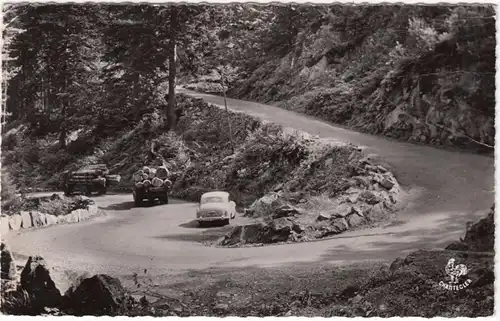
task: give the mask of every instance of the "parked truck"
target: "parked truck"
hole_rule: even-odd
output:
[[[170,174],[166,167],[162,166],[156,167],[158,168],[145,166],[140,170],[133,174],[133,178],[134,182],[133,195],[135,206],[139,207],[143,205],[145,200],[152,206],[157,199],[162,204],[168,204],[169,200],[168,197],[172,184],[168,178]]]
[[[107,166],[104,164],[94,164],[85,166],[75,171],[68,171],[63,174],[63,191],[66,196],[72,195],[75,191],[79,191],[88,196],[95,192],[99,195],[106,194],[109,186],[120,182],[120,175],[110,175]]]

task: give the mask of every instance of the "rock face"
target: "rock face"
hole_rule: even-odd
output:
[[[113,315],[117,313],[125,301],[125,290],[118,279],[102,274],[100,274],[83,280],[74,290],[66,294],[67,298],[65,305],[69,313],[75,315]]]
[[[481,219],[470,226],[467,231],[464,239],[464,243],[468,246],[470,250],[479,251],[494,251],[495,235],[495,231],[494,212],[495,210],[493,205],[490,210],[486,217]]]
[[[1,268],[1,276],[0,278],[3,280],[15,280],[16,276],[16,268],[15,261],[9,246],[2,239],[1,244],[1,262],[0,260]]]
[[[494,208],[494,204],[487,215],[467,228],[466,234],[463,240],[453,242],[446,247],[446,250],[461,251],[488,252],[494,252],[495,235]]]
[[[32,304],[37,307],[53,307],[58,306],[61,302],[61,296],[60,291],[56,288],[55,284],[51,278],[49,270],[43,258],[39,256],[29,257],[29,258],[21,274],[21,287],[31,295],[32,299]]]

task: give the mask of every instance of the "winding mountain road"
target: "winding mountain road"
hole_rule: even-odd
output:
[[[146,208],[133,208],[131,195],[109,195],[94,198],[107,215],[82,223],[49,227],[8,236],[13,252],[25,255],[41,254],[50,264],[72,270],[117,275],[129,275],[147,268],[150,273],[166,274],[194,269],[295,264],[311,262],[329,262],[336,264],[366,260],[389,260],[415,249],[439,247],[463,235],[466,221],[474,220],[485,214],[494,201],[494,158],[460,152],[454,152],[389,140],[385,138],[362,134],[330,125],[306,116],[274,107],[240,100],[227,99],[230,108],[322,137],[351,142],[362,147],[369,154],[379,155],[384,162],[395,174],[401,185],[415,196],[407,208],[400,213],[399,221],[387,227],[348,232],[328,240],[306,243],[233,249],[206,247],[200,242],[223,228],[196,228],[192,221],[195,216],[195,204],[173,200],[171,204]],[[224,103],[221,97],[180,89],[179,91],[223,107]],[[244,222],[244,218],[238,217],[232,224]]]

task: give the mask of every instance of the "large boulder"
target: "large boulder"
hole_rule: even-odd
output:
[[[347,230],[349,226],[345,218],[337,218],[333,220],[332,220],[330,225],[333,232],[334,231],[336,235],[337,234],[341,233]]]
[[[358,201],[361,201],[371,205],[374,205],[380,202],[381,201],[380,198],[371,191],[366,190],[359,194]]]
[[[337,206],[333,209],[328,212],[329,216],[332,218],[342,218],[348,216],[351,212],[352,214],[353,209],[351,205],[344,203]]]
[[[9,225],[11,230],[16,231],[20,230],[21,228],[23,219],[22,218],[20,214],[14,214],[16,215],[12,215],[9,219]]]
[[[362,224],[364,220],[364,217],[356,213],[353,213],[346,218],[348,223],[349,227],[354,227],[358,226]]]
[[[331,216],[327,213],[320,213],[316,219],[316,221],[320,222],[325,221],[327,221],[331,219]]]
[[[271,212],[272,211],[273,203],[277,201],[279,198],[280,193],[270,193],[266,195],[255,201],[245,212],[246,215],[250,215],[259,214],[259,215],[267,211]]]
[[[53,307],[58,306],[61,302],[61,295],[50,275],[49,269],[43,258],[39,256],[34,256],[29,258],[24,268],[21,273],[21,286],[31,296],[33,306],[38,307]]]
[[[255,223],[236,227],[227,235],[221,240],[219,244],[225,246],[230,246],[246,244],[267,244],[271,243],[284,242],[288,241],[292,231],[298,229],[297,225],[291,220],[287,218],[280,218],[274,220],[267,224],[261,223]]]
[[[67,292],[65,296],[66,297],[65,308],[67,312],[73,315],[92,315],[96,316],[105,315],[113,315],[117,314],[124,303],[126,298],[126,292],[119,280],[110,276],[104,274],[100,274],[92,277],[84,279],[75,289]]]
[[[272,221],[269,225],[271,229],[267,235],[271,238],[266,240],[266,243],[284,242],[288,240],[291,233],[293,229],[294,225],[293,221],[287,218],[279,218]]]
[[[0,263],[1,267],[1,272],[0,279],[5,280],[15,280],[16,276],[16,267],[14,258],[9,246],[2,240],[0,245],[1,253]]]
[[[293,216],[299,213],[299,210],[296,208],[288,204],[283,204],[285,205],[280,206],[274,210],[274,215],[272,215],[276,218],[288,217]]]

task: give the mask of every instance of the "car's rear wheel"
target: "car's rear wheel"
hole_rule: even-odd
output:
[[[68,185],[65,187],[64,194],[65,196],[69,196],[72,195],[74,189],[74,185]]]
[[[166,194],[160,197],[160,202],[163,204],[168,204],[169,202],[168,195]]]

